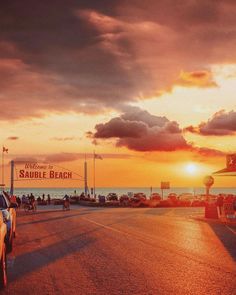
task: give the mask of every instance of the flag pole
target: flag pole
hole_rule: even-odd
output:
[[[85,154],[84,170],[84,188],[86,198],[88,194],[87,179],[87,163],[86,159],[87,161],[86,157],[86,153]]]
[[[93,174],[94,177],[93,182],[94,189],[93,187],[93,196],[95,199],[95,152],[94,150],[93,157],[93,164],[94,168],[93,166],[94,170],[93,168],[94,172],[94,176]]]
[[[2,183],[4,189],[4,149],[2,145]]]

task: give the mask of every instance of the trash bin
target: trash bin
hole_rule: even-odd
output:
[[[217,219],[219,218],[218,215],[217,207],[215,203],[206,203],[205,208],[205,218],[213,219]]]

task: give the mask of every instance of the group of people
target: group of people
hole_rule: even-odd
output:
[[[230,195],[219,194],[216,201],[216,205],[218,206],[219,210],[219,214],[222,215],[223,213],[224,204],[231,204],[232,209],[236,212],[236,196],[234,195],[232,195],[228,194]]]
[[[46,198],[44,193],[42,196],[43,197],[38,196],[36,200],[35,196],[33,194],[34,193],[28,194],[27,195],[23,194],[22,197],[17,196],[16,198],[16,202],[18,206],[18,208],[21,208],[21,206],[32,206],[32,209],[36,209],[36,203],[39,204],[50,205],[51,203],[51,198],[49,194],[48,194]]]
[[[47,195],[47,199],[44,193],[42,196],[42,198],[39,196],[37,199],[38,204],[49,205],[51,204],[51,199],[50,194]]]

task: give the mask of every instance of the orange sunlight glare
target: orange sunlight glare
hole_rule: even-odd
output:
[[[191,163],[188,163],[185,167],[185,171],[189,174],[193,175],[194,174],[197,172],[197,168],[195,164]]]

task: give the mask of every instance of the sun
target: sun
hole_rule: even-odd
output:
[[[197,170],[197,168],[195,164],[194,163],[190,163],[186,165],[185,169],[188,174],[195,174]]]

